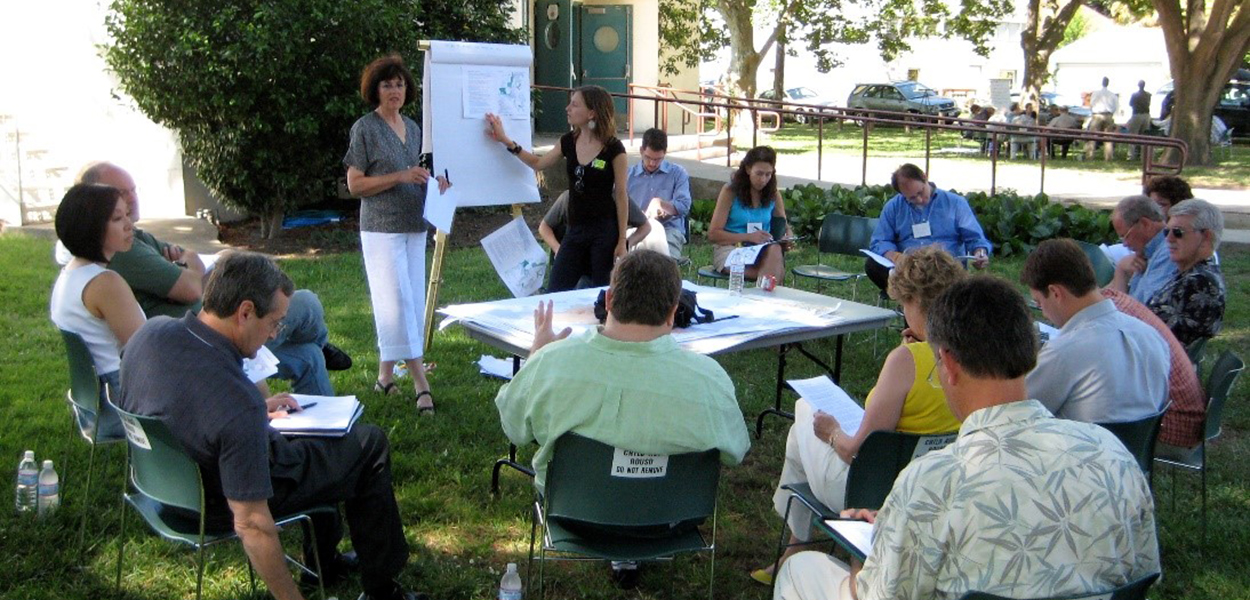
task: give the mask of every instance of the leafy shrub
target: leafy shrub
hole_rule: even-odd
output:
[[[1089,209],[1079,205],[1066,205],[1050,201],[1047,195],[1021,196],[1013,190],[1004,190],[992,196],[982,191],[965,195],[988,238],[994,243],[997,255],[1004,256],[1029,252],[1042,240],[1059,237],[1068,237],[1093,243],[1112,242],[1116,240],[1107,211]],[[889,185],[822,188],[813,183],[787,188],[781,192],[792,227],[796,235],[817,239],[825,215],[831,213],[878,218],[884,206],[896,193]],[[705,234],[715,205],[713,200],[695,201],[691,216],[691,234]]]

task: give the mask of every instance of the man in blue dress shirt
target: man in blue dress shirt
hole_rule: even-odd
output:
[[[897,193],[884,207],[871,240],[870,250],[891,260],[896,260],[901,253],[932,244],[940,244],[955,257],[971,257],[976,268],[984,268],[988,263],[992,245],[986,237],[967,200],[963,197],[945,190],[941,190],[928,181],[923,171],[916,165],[908,163],[902,165],[893,173],[891,183]],[[871,258],[866,261],[865,271],[869,278],[884,291],[888,281],[889,269]]]
[[[680,260],[686,239],[686,222],[692,204],[688,174],[684,168],[664,160],[667,149],[667,134],[662,130],[651,128],[644,132],[640,151],[642,160],[631,167],[628,172],[627,191],[631,202],[644,211],[647,217],[656,221],[661,225],[668,246],[669,256]],[[656,234],[661,228],[653,224],[652,229]]]
[[[1172,261],[1166,244],[1164,231],[1166,218],[1160,206],[1148,196],[1136,195],[1122,199],[1112,213],[1111,222],[1115,231],[1125,245],[1134,251],[1116,264],[1115,274],[1109,285],[1113,289],[1128,294],[1138,301],[1144,304],[1176,275],[1177,267]]]

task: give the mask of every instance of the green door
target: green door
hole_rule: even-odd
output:
[[[537,84],[542,85],[570,88],[575,86],[574,63],[574,17],[571,7],[571,0],[534,0],[534,13],[536,22],[534,47],[535,51],[535,78]],[[566,92],[540,91],[540,105],[535,116],[535,129],[540,132],[561,133],[569,130],[565,110],[568,99]]]
[[[578,5],[579,25],[579,52],[578,85],[598,85],[615,94],[629,94],[628,85],[631,80],[632,54],[631,50],[632,28],[632,6],[592,6]],[[625,129],[628,103],[625,98],[616,98],[615,103],[617,129]]]

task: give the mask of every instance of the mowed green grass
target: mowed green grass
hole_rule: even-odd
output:
[[[473,362],[492,349],[469,339],[457,325],[437,333],[427,358],[440,364],[432,379],[439,409],[435,418],[418,418],[411,397],[383,397],[371,392],[378,357],[360,254],[348,253],[280,261],[299,286],[321,294],[333,340],[354,356],[356,367],[331,376],[338,392],[356,394],[367,407],[364,420],[382,427],[391,439],[396,491],[412,553],[402,582],[440,598],[491,598],[507,561],[525,564],[529,534],[530,480],[506,470],[498,499],[489,495],[489,467],[507,449],[492,400],[501,382],[479,375]],[[0,460],[10,481],[22,449],[55,460],[62,477],[62,510],[44,523],[16,516],[0,506],[0,599],[112,598],[119,540],[118,515],[124,456],[121,446],[104,447],[97,457],[97,475],[90,497],[83,497],[88,446],[73,432],[63,398],[68,384],[62,342],[47,317],[47,297],[56,273],[49,241],[6,235],[0,238],[0,320],[6,345],[0,367]],[[1250,480],[1247,476],[1250,378],[1242,378],[1228,403],[1223,437],[1212,447],[1208,536],[1205,556],[1200,549],[1197,477],[1179,474],[1172,509],[1172,479],[1164,468],[1154,478],[1165,575],[1151,598],[1250,598],[1250,572],[1244,566],[1250,547]],[[771,497],[782,460],[788,423],[772,417],[743,465],[723,471],[715,581],[716,598],[765,599],[771,591],[747,579],[748,570],[771,562],[781,520],[772,512]],[[689,556],[645,570],[639,590],[623,593],[608,585],[607,567],[598,563],[549,565],[546,574],[550,598],[706,598],[708,558]],[[137,600],[194,597],[193,553],[151,535],[132,513],[128,516],[126,563],[120,597]],[[1225,348],[1250,357],[1250,337],[1246,304],[1250,251],[1230,246],[1221,251],[1230,300],[1223,334],[1209,345],[1208,364]],[[498,299],[508,295],[479,248],[449,252],[440,304]],[[756,413],[772,403],[776,354],[761,349],[717,358],[734,380],[747,423],[753,428]],[[238,544],[227,544],[209,552],[205,598],[266,598],[263,584],[250,596],[246,562]],[[862,399],[872,385],[885,351],[898,339],[895,330],[882,330],[875,349],[872,335],[857,334],[848,339],[843,382],[852,395]],[[789,360],[789,377],[815,376],[820,369],[796,355]],[[1022,259],[995,260],[990,270],[1014,281]],[[82,561],[77,554],[77,526],[84,514],[90,523]],[[355,580],[328,591],[343,600],[357,597],[359,584]],[[789,257],[790,264],[816,262],[816,253],[809,245]],[[830,339],[806,346],[831,361],[834,345]],[[693,247],[696,265],[711,262],[708,246]],[[849,298],[850,285],[825,287],[824,292]],[[298,548],[299,533],[286,534],[289,549]],[[871,283],[862,283],[859,298],[870,297]],[[832,261],[858,269],[859,259]],[[526,461],[533,449],[521,450]]]

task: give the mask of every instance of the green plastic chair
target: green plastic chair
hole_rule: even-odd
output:
[[[844,506],[850,508],[880,509],[893,486],[895,479],[912,460],[929,452],[944,448],[955,440],[957,433],[926,435],[914,434],[892,431],[874,431],[866,437],[848,471]],[[786,525],[793,502],[798,501],[811,511],[814,524],[840,517],[839,513],[829,508],[817,499],[807,482],[783,485],[790,493],[783,519],[774,566],[774,573],[777,572],[781,556],[789,545],[786,541]]]
[[[180,443],[158,418],[137,415],[116,409],[125,428],[128,452],[128,481],[135,491],[129,492],[124,481],[116,586],[120,592],[125,553],[125,503],[134,508],[152,530],[165,539],[192,546],[197,552],[197,578],[196,599],[202,598],[205,548],[237,538],[232,528],[210,529],[207,523],[205,498],[200,467],[184,451]],[[275,522],[280,527],[297,522],[301,523],[305,535],[315,539],[315,530],[310,514],[337,511],[335,506],[320,506],[292,515],[275,516]],[[320,559],[315,544],[306,544],[314,548],[315,572],[288,556],[287,560],[303,571],[316,576],[323,600],[325,596]],[[249,575],[253,593],[255,589],[254,574],[249,560]]]
[[[1201,477],[1201,492],[1202,544],[1201,548],[1205,549],[1205,543],[1207,524],[1207,443],[1220,435],[1223,409],[1228,396],[1240,374],[1245,370],[1245,362],[1231,351],[1224,351],[1214,365],[1207,381],[1206,390],[1208,401],[1204,424],[1204,434],[1201,443],[1181,456],[1155,457],[1155,461],[1172,467],[1172,504],[1175,508],[1175,473],[1178,468],[1199,472]]]
[[[1152,480],[1152,467],[1154,459],[1156,443],[1162,419],[1169,408],[1165,407],[1161,412],[1135,421],[1097,424],[1114,434],[1137,461],[1148,480]]]
[[[1185,348],[1190,361],[1194,366],[1196,372],[1201,380],[1202,366],[1205,356],[1205,348],[1209,339],[1204,337],[1196,339],[1188,344]]]
[[[716,449],[668,456],[664,475],[648,477],[614,475],[614,459],[619,452],[615,447],[569,432],[556,440],[546,479],[545,493],[536,497],[532,519],[528,572],[532,574],[538,526],[543,528],[542,543],[539,550],[539,598],[543,598],[544,566],[550,552],[557,554],[552,560],[592,560],[635,561],[667,559],[680,552],[707,551],[711,553],[709,572],[709,598],[712,594],[715,560],[716,500],[720,470],[720,453]],[[711,517],[711,539],[705,539],[698,526]]]
[[[860,250],[869,247],[878,219],[830,213],[824,217],[818,239],[818,251],[820,255],[827,254],[862,257]],[[794,267],[792,271],[795,276],[816,279],[818,287],[825,281],[839,281],[854,280],[852,300],[856,297],[859,280],[867,275],[861,270],[853,272],[841,270],[819,263],[815,265],[802,265]]]
[[[65,345],[70,378],[70,386],[65,397],[74,421],[73,426],[77,432],[90,446],[86,481],[82,496],[84,505],[90,502],[94,471],[94,464],[97,446],[117,443],[123,441],[124,437],[115,433],[103,432],[99,430],[100,415],[112,410],[106,405],[101,405],[101,383],[96,373],[92,356],[83,339],[78,334],[64,330],[59,330]],[[88,517],[92,512],[84,509],[79,528],[79,548],[80,558],[85,546],[85,533]]]
[[[1032,600],[1074,600],[1098,598],[1109,595],[1109,600],[1145,600],[1147,591],[1159,577],[1161,573],[1152,574],[1109,591],[1103,591],[1085,594],[1059,596],[1031,599]],[[963,595],[960,600],[1012,600],[1008,598],[988,593],[973,591]]]
[[[1112,279],[1115,273],[1115,266],[1098,245],[1093,244],[1083,241],[1075,240],[1089,259],[1093,267],[1098,287],[1106,286]]]

